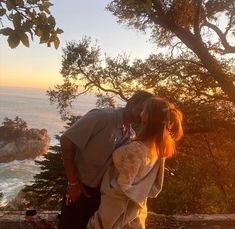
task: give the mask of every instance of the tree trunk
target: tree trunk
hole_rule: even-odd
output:
[[[184,29],[178,27],[178,28],[173,29],[172,33],[173,32],[180,38],[182,42],[196,54],[199,58],[204,66],[208,71],[211,75],[219,84],[224,93],[227,94],[233,104],[235,105],[235,86],[224,71],[223,70],[220,64],[209,52],[207,48],[206,48],[201,40],[197,38],[190,32]]]

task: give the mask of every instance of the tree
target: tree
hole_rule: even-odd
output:
[[[129,57],[124,55],[119,55],[113,58],[106,56],[103,61],[100,47],[96,44],[91,44],[91,39],[85,36],[80,42],[68,42],[66,46],[63,50],[62,65],[61,73],[65,82],[61,85],[56,85],[54,89],[50,89],[48,92],[51,102],[57,103],[59,110],[63,117],[66,117],[67,108],[71,105],[73,100],[80,94],[90,91],[94,88],[104,95],[105,98],[115,95],[119,96],[123,101],[127,100],[129,95],[136,90],[144,89],[152,91],[156,94],[169,98],[172,101],[178,103],[189,103],[193,100],[198,103],[202,103],[206,101],[231,101],[221,89],[219,85],[198,59],[189,52],[179,55],[175,58],[165,57],[161,54],[152,54],[146,60],[136,59],[132,62]],[[221,64],[227,74],[231,74],[232,70],[235,66],[235,60],[221,60]],[[78,88],[85,89],[80,93],[78,93]],[[235,77],[231,75],[231,79],[235,81]]]
[[[197,113],[194,118],[198,120],[193,126],[206,124],[202,131],[196,132],[198,130],[193,127],[193,131],[186,133],[178,148],[178,151],[174,157],[167,160],[166,165],[164,186],[162,191],[156,200],[148,200],[149,208],[155,212],[167,214],[190,214],[201,213],[206,214],[234,212],[235,206],[235,182],[233,178],[235,173],[233,168],[235,164],[235,124],[231,117],[229,121],[223,112],[214,112],[214,105],[209,106],[201,106],[197,108]],[[184,124],[188,130],[195,121],[191,115],[191,121]],[[190,115],[185,118],[188,119]]]
[[[167,45],[171,46],[173,50],[178,47],[177,52],[185,52],[183,44],[193,53],[207,73],[216,81],[227,96],[235,105],[235,88],[234,71],[228,72],[224,69],[224,66],[221,62],[221,58],[227,54],[235,52],[234,36],[235,18],[235,5],[234,0],[190,0],[188,1],[180,0],[114,0],[106,8],[118,17],[120,23],[126,23],[130,26],[142,31],[149,29],[152,33],[153,40],[163,47]]]
[[[0,0],[0,21],[3,28],[3,19],[5,18],[7,22],[11,25],[0,30],[0,34],[8,37],[8,43],[11,48],[16,48],[20,42],[27,47],[29,47],[29,40],[28,36],[29,34],[32,40],[36,36],[40,38],[40,43],[46,43],[48,47],[53,43],[55,48],[57,49],[59,45],[59,40],[58,35],[64,32],[56,26],[55,18],[51,14],[49,9],[53,4],[48,0]]]
[[[22,119],[17,116],[16,116],[14,120],[10,119],[6,117],[2,123],[2,126],[0,126],[0,138],[4,140],[14,139],[19,137],[20,136],[28,130],[27,123]]]
[[[67,180],[63,165],[62,157],[60,147],[59,145],[53,145],[55,146],[50,146],[49,151],[44,157],[43,160],[38,161],[34,162],[40,167],[41,171],[40,173],[34,176],[34,182],[30,185],[26,185],[23,190],[24,196],[22,203],[22,205],[43,209],[50,210],[59,210],[61,201],[66,191],[67,185]]]
[[[58,102],[61,113],[79,93],[74,89],[84,86],[84,92],[94,89],[107,93],[103,96],[117,95],[125,101],[131,93],[138,89],[150,90],[156,94],[167,98],[178,105],[183,112],[185,136],[178,150],[178,154],[166,162],[166,176],[163,191],[156,200],[149,200],[149,209],[159,212],[168,214],[187,213],[226,213],[234,211],[235,203],[235,196],[234,170],[235,158],[234,154],[235,130],[234,118],[235,114],[234,108],[228,97],[221,89],[219,85],[202,64],[191,52],[184,53],[174,58],[166,58],[162,55],[150,55],[146,60],[136,59],[132,62],[126,55],[120,55],[116,58],[106,57],[102,61],[100,48],[96,44],[92,46],[90,38],[85,38],[79,42],[69,42],[63,52],[64,52],[61,72],[64,79],[64,84],[56,86],[56,89],[48,91],[51,101]],[[234,61],[225,59],[220,62],[227,73],[231,72],[234,65]]]
[[[213,104],[197,107],[198,124],[206,124],[206,129],[203,129],[204,133],[196,132],[199,129],[194,129],[194,131],[188,132],[181,143],[176,156],[166,161],[166,172],[163,190],[157,199],[151,199],[148,201],[149,209],[156,212],[166,214],[181,214],[206,213],[210,214],[215,213],[230,213],[235,211],[235,182],[234,178],[235,174],[234,168],[235,164],[235,153],[234,149],[235,139],[235,123],[230,114],[226,112],[217,112],[218,116],[213,114],[215,108]],[[41,168],[41,173],[35,175],[33,184],[29,185],[24,189],[25,197],[23,203],[27,206],[43,209],[60,209],[60,202],[65,190],[67,181],[63,167],[60,148],[59,146],[53,146],[42,161],[36,161]],[[187,125],[187,131],[195,120],[190,119],[185,125]],[[68,123],[71,125],[76,118],[72,117]]]
[[[235,77],[234,70],[235,64],[234,59],[227,56],[229,52],[234,53],[233,47],[234,11],[233,1],[202,1],[201,7],[192,1],[162,1],[162,11],[157,11],[156,6],[157,1],[122,0],[124,1],[114,1],[107,7],[122,21],[141,30],[150,29],[152,33],[152,37],[159,45],[171,47],[170,55],[152,54],[146,60],[136,59],[132,62],[129,57],[124,55],[119,55],[115,58],[102,55],[100,47],[96,44],[92,46],[90,38],[85,38],[79,42],[69,42],[63,52],[61,73],[65,84],[56,85],[55,89],[50,89],[48,93],[52,102],[56,102],[62,114],[70,106],[73,99],[81,93],[86,93],[94,88],[106,98],[110,98],[114,95],[118,95],[122,100],[126,101],[131,93],[138,89],[149,90],[177,104],[183,112],[185,136],[179,148],[177,155],[166,162],[166,177],[163,190],[158,199],[149,202],[150,208],[155,211],[169,214],[186,213],[223,213],[233,212],[235,208],[235,194],[234,173],[235,157],[234,153],[235,132],[234,87]],[[213,24],[215,19],[220,19],[219,12],[228,22],[228,27],[221,30],[229,47],[225,45],[221,35],[215,40],[209,37],[213,30],[204,23],[201,16],[197,26],[196,19],[198,14],[204,15],[209,23]],[[172,27],[162,21],[157,24],[160,19],[170,20]],[[152,20],[160,13],[159,20]],[[79,88],[83,88],[81,92],[77,93]],[[195,8],[200,12],[194,13]],[[216,70],[211,69],[213,65]]]
[[[16,206],[19,208],[32,207],[49,210],[60,210],[61,206],[60,205],[63,197],[66,192],[67,184],[67,179],[63,164],[61,149],[59,145],[53,145],[55,146],[50,146],[49,151],[44,156],[43,160],[37,160],[36,163],[40,168],[41,172],[35,175],[33,183],[25,186],[23,190],[24,197],[22,201],[21,206]],[[71,116],[67,121],[66,128],[70,127],[79,117]],[[57,134],[56,138],[59,139],[59,137]]]

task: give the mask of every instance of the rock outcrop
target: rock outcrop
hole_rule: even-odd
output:
[[[18,160],[31,159],[43,154],[47,152],[50,140],[50,138],[46,129],[27,129],[16,134],[14,132],[14,137],[9,137],[9,131],[8,129],[4,127],[0,127],[1,134],[0,136],[0,163],[11,162],[9,161]]]

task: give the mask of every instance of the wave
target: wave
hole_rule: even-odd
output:
[[[16,197],[18,193],[26,184],[30,184],[33,180],[33,176],[38,173],[40,172],[40,167],[36,165],[34,160],[31,160],[27,159],[29,160],[18,161],[16,160],[11,162],[5,163],[0,163],[0,191],[3,195],[2,199],[0,201],[0,206],[6,206],[10,200]],[[37,159],[41,160],[43,159],[39,157]]]
[[[50,104],[49,98],[46,95],[46,90],[42,89],[17,88],[5,87],[0,87],[0,102],[1,106],[0,119],[1,124],[6,116],[7,118],[13,119],[17,116],[23,119],[28,124],[28,128],[43,128],[47,129],[51,140],[50,145],[57,145],[58,141],[54,136],[64,130],[65,123],[61,119],[55,104]],[[35,164],[34,160],[25,160],[21,161],[14,161],[6,163],[0,163],[0,190],[3,194],[3,197],[0,201],[0,207],[3,203],[5,207],[9,200],[13,199],[22,188],[33,180],[33,176],[40,171],[40,167]],[[95,94],[85,94],[87,95],[80,96],[73,102],[72,114],[77,115],[82,115],[95,107],[96,99]],[[37,160],[43,160],[43,157],[38,157]]]

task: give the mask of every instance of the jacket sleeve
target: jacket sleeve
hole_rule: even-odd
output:
[[[131,188],[139,171],[142,164],[143,164],[141,156],[141,154],[138,149],[134,144],[130,144],[121,148],[116,152],[114,152],[113,157],[114,164],[118,171],[117,183],[118,183],[122,191],[124,192]],[[119,161],[118,165],[117,161]]]

